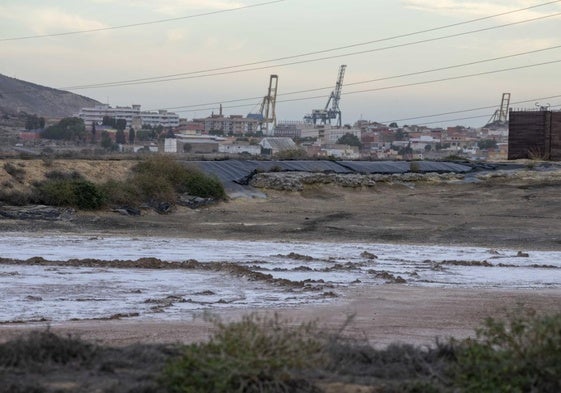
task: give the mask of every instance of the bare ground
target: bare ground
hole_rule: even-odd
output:
[[[318,240],[332,242],[355,242],[473,246],[522,250],[559,250],[561,246],[561,213],[559,206],[561,183],[557,175],[536,179],[496,177],[479,183],[442,182],[382,183],[370,188],[352,189],[329,186],[308,186],[301,192],[267,191],[267,199],[236,199],[208,208],[195,210],[179,207],[171,215],[160,215],[146,210],[141,217],[123,216],[108,212],[80,212],[70,221],[45,222],[35,221],[0,220],[0,231],[63,232],[98,235],[123,234],[130,236],[158,236],[224,239]],[[537,290],[450,289],[411,287],[403,285],[390,284],[355,291],[327,306],[311,305],[277,311],[295,322],[314,319],[333,329],[340,327],[349,314],[354,314],[354,320],[347,330],[354,335],[367,338],[372,344],[381,345],[396,341],[424,344],[434,342],[434,337],[467,337],[488,316],[497,316],[521,303],[543,311],[561,311],[561,289]],[[141,322],[132,320],[66,323],[52,326],[55,331],[77,333],[83,337],[111,344],[126,344],[134,342],[190,342],[206,338],[211,330],[209,324],[201,319],[173,323]],[[30,325],[0,326],[0,340],[5,340],[19,331],[39,327]],[[221,316],[227,319],[238,318],[245,312],[273,310],[224,311]]]

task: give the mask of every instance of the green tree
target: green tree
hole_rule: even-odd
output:
[[[338,142],[336,143],[340,144],[352,146],[357,146],[361,148],[362,144],[359,138],[355,135],[350,133],[346,133],[336,141]]]
[[[408,139],[408,135],[404,130],[400,129],[395,132],[395,137],[397,141],[402,141],[406,140],[407,137]]]
[[[85,137],[86,133],[85,125],[82,119],[74,117],[71,117],[62,119],[59,123],[52,126],[48,127],[41,133],[41,137],[45,139],[64,140],[73,140],[75,141],[83,139]]]
[[[44,128],[45,124],[45,119],[42,117],[38,117],[38,116],[34,114],[32,115],[26,115],[25,128],[28,130],[40,129]]]
[[[110,150],[114,150],[114,144],[108,132],[106,131],[102,131],[101,136],[101,146],[106,149]]]
[[[117,145],[118,144],[125,144],[126,142],[126,137],[123,129],[118,129],[115,136]]]
[[[129,142],[129,144],[134,145],[135,141],[136,133],[134,128],[132,127],[130,127],[128,136]]]
[[[115,128],[120,131],[124,131],[126,127],[127,124],[126,119],[117,119],[115,123]]]
[[[110,116],[104,116],[102,121],[102,125],[107,126],[114,128],[115,128],[116,122],[115,118]]]
[[[95,121],[92,121],[91,129],[92,137],[92,142],[94,142],[95,144],[96,132],[96,125]]]
[[[483,139],[479,141],[478,140],[478,145],[479,149],[483,150],[486,149],[495,149],[497,148],[497,144],[496,140],[492,139]]]

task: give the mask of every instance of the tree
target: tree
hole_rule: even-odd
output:
[[[34,114],[32,115],[26,115],[25,129],[29,130],[42,129],[45,125],[45,119],[42,117],[38,117],[38,116]]]
[[[115,148],[114,144],[108,132],[106,131],[102,131],[101,136],[101,146],[106,149],[110,150],[114,150]]]
[[[361,148],[362,144],[359,138],[355,135],[350,133],[346,133],[336,141],[338,142],[336,143],[340,144],[352,146],[357,146]]]
[[[426,152],[430,152],[432,150],[432,146],[430,144],[426,144],[428,145],[425,145],[424,149]]]
[[[395,122],[393,122],[389,124],[389,127],[392,128],[398,128],[398,124]]]
[[[397,141],[402,141],[406,140],[407,137],[408,139],[408,135],[404,130],[400,129],[395,132],[395,136]]]
[[[116,133],[115,138],[117,144],[125,144],[126,142],[126,137],[123,129],[118,129]]]
[[[91,129],[92,137],[92,141],[95,142],[96,132],[96,125],[95,121],[92,121]]]
[[[124,131],[126,127],[127,124],[126,119],[117,119],[115,123],[115,128],[120,131]]]
[[[129,130],[129,135],[128,133],[129,140],[129,144],[134,145],[135,139],[135,131],[133,127],[132,126]]]
[[[82,119],[74,117],[70,117],[68,118],[64,118],[58,123],[52,126],[48,127],[41,133],[41,137],[45,139],[64,140],[73,140],[75,141],[83,139],[85,137],[86,133],[85,125]]]
[[[479,149],[483,150],[488,149],[495,149],[497,148],[497,144],[496,140],[492,139],[483,139],[479,141],[478,140],[478,145]]]
[[[116,121],[114,117],[108,116],[104,116],[102,121],[102,125],[107,126],[114,128],[115,128],[115,125]]]

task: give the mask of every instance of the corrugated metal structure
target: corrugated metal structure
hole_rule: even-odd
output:
[[[557,111],[543,110],[536,111],[510,111],[509,116],[509,132],[508,155],[509,160],[526,158],[535,159],[561,160],[561,112]]]

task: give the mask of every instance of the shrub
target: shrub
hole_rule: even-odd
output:
[[[19,182],[23,181],[25,175],[25,171],[23,168],[13,165],[12,163],[6,162],[3,166],[4,170],[11,176],[16,180]]]
[[[0,368],[17,368],[33,370],[38,366],[48,363],[67,364],[73,362],[86,362],[94,357],[96,349],[93,345],[84,342],[71,336],[65,337],[61,337],[47,330],[45,331],[36,331],[0,345]]]
[[[219,200],[226,199],[226,193],[220,181],[215,177],[206,175],[198,170],[191,169],[189,175],[181,188],[183,190],[191,195],[193,195],[205,198],[213,198]]]
[[[477,330],[477,340],[465,340],[459,353],[456,374],[456,383],[466,392],[561,392],[561,314],[546,316],[539,316],[531,309],[511,314],[506,321],[487,319],[483,328]]]
[[[25,206],[31,202],[31,195],[27,193],[15,190],[0,190],[0,201],[12,206]]]
[[[188,168],[171,158],[166,156],[154,156],[136,165],[134,169],[135,174],[133,178],[133,182],[138,183],[145,195],[151,195],[158,193],[158,187],[162,189],[159,192],[165,194],[169,202],[170,194],[170,189],[178,193],[188,193],[192,195],[206,198],[225,199],[226,195],[224,188],[218,179],[207,175],[195,168],[191,167]],[[151,182],[157,183],[159,187],[150,186]],[[163,181],[168,182],[169,186],[165,185]]]
[[[105,198],[101,190],[94,184],[86,180],[80,179],[56,179],[54,180],[48,180],[39,184],[34,191],[34,198],[37,202],[57,206],[69,206],[89,210],[93,210],[98,209],[103,206]]]
[[[272,318],[263,318],[253,315],[244,317],[241,321],[226,325],[216,322],[218,331],[208,343],[193,344],[186,347],[182,356],[168,364],[165,370],[163,380],[169,391],[187,393],[256,392],[317,392],[318,389],[301,378],[301,374],[297,373],[315,366],[323,361],[322,343],[317,338],[315,324],[306,324],[291,328],[283,325],[276,316]]]

